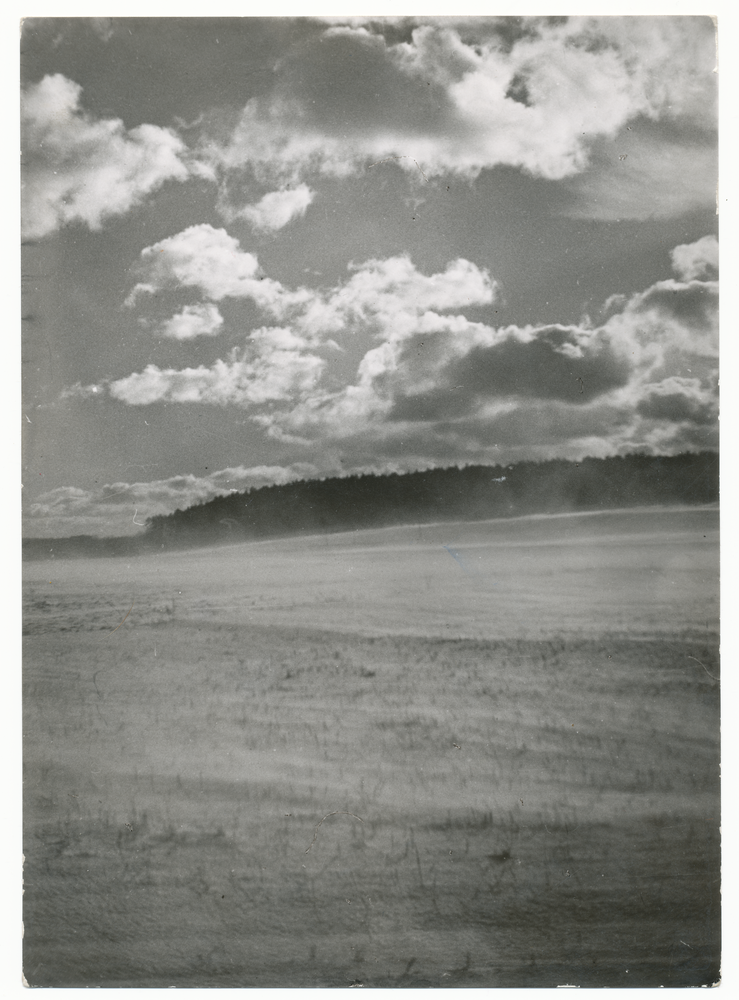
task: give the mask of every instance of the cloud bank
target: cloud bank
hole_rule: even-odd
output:
[[[715,128],[715,32],[709,18],[585,18],[486,19],[475,26],[437,21],[416,26],[410,41],[392,42],[385,37],[381,23],[331,25],[323,34],[292,49],[279,65],[274,90],[248,102],[230,140],[207,146],[213,164],[226,172],[248,167],[262,180],[294,181],[312,175],[348,176],[389,158],[415,176],[419,167],[426,178],[448,174],[474,178],[484,169],[506,164],[547,180],[569,179],[587,170],[595,140],[615,137],[630,122],[680,122],[704,129]],[[645,157],[636,158],[644,182]]]
[[[144,371],[110,382],[107,390],[115,398],[135,406],[156,402],[193,402],[242,406],[281,401],[308,401],[313,398],[331,352],[339,348],[333,336],[351,337],[353,331],[384,340],[380,353],[412,333],[468,332],[469,336],[483,328],[458,314],[449,315],[449,310],[492,304],[497,290],[488,273],[465,259],[452,260],[443,272],[427,276],[418,271],[406,255],[349,266],[353,274],[344,284],[332,289],[290,289],[264,275],[256,255],[246,251],[224,230],[202,223],[144,249],[141,258],[146,280],[136,284],[126,301],[130,308],[140,307],[149,296],[168,289],[194,289],[206,299],[186,307],[159,327],[161,332],[180,340],[219,333],[223,321],[214,303],[227,299],[252,301],[270,320],[283,321],[281,326],[262,326],[249,334],[243,347],[237,347],[211,365],[175,370],[149,364]],[[364,359],[364,372],[378,361],[377,351]],[[90,394],[91,387],[78,387],[77,395]]]
[[[233,128],[211,132],[206,116],[194,131],[182,128],[193,148],[174,130],[145,123],[127,131],[120,119],[96,119],[81,108],[81,86],[57,72],[28,87],[23,94],[24,178],[24,231],[29,238],[40,238],[73,221],[99,229],[106,218],[128,212],[168,181],[201,177],[219,184],[218,208],[227,223],[244,218],[258,232],[275,232],[304,215],[315,196],[314,185],[323,177],[348,177],[398,164],[415,184],[450,175],[474,179],[484,170],[504,165],[553,182],[566,182],[573,200],[570,214],[603,218],[635,218],[678,214],[709,202],[714,195],[716,107],[715,30],[709,17],[494,18],[422,20],[402,42],[390,19],[329,24],[290,47],[274,67],[273,85],[245,103]],[[274,188],[255,202],[253,191]]]
[[[188,369],[151,366],[93,389],[136,407],[160,401],[244,407],[252,421],[277,442],[312,454],[340,456],[346,469],[401,460],[408,469],[441,462],[510,460],[521,457],[611,455],[638,449],[670,453],[717,444],[717,244],[713,236],[673,249],[672,260],[677,277],[663,279],[631,297],[613,296],[604,304],[601,322],[497,327],[464,314],[471,308],[490,312],[498,291],[492,276],[465,259],[453,261],[441,272],[425,276],[406,255],[354,265],[346,281],[330,289],[291,289],[262,275],[259,262],[223,230],[197,226],[143,251],[149,282],[137,285],[138,292],[179,284],[219,298],[248,298],[283,323],[254,330],[223,359]],[[335,375],[337,341],[347,346],[356,336],[369,343],[351,380]],[[90,397],[90,386],[71,391]]]

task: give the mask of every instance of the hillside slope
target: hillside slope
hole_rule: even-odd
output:
[[[143,534],[135,537],[97,539],[89,536],[60,539],[24,539],[24,559],[101,555],[131,555],[143,552],[261,539],[450,520],[480,520],[537,513],[557,513],[654,505],[715,503],[718,499],[718,454],[711,452],[673,456],[645,456],[641,455],[574,461],[523,462],[513,466],[465,466],[403,474],[353,476],[296,482],[227,495],[170,514],[151,517]]]

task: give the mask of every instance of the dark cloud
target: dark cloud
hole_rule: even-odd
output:
[[[715,424],[717,415],[716,403],[710,399],[704,399],[678,391],[674,392],[666,392],[653,391],[637,404],[636,411],[642,416],[649,419],[668,421],[674,423],[689,421],[696,425]]]
[[[469,415],[478,407],[478,396],[454,387],[447,386],[442,388],[435,388],[429,391],[410,395],[399,395],[394,401],[393,406],[388,416],[388,420],[395,421],[424,422],[449,420]]]
[[[517,43],[523,40],[539,38],[539,28],[550,23],[554,25],[566,22],[567,17],[551,17],[543,18],[515,16],[493,17],[495,37],[502,52],[509,54]]]
[[[532,102],[525,75],[517,72],[512,79],[505,93],[505,97],[518,102],[528,107],[532,106]]]
[[[639,298],[639,309],[644,310],[655,308],[678,320],[682,325],[706,329],[712,327],[716,316],[718,290],[716,284],[694,281],[684,284],[671,281],[658,283]]]
[[[537,403],[502,412],[490,417],[484,417],[455,425],[455,430],[467,440],[477,441],[478,447],[494,445],[507,449],[511,447],[532,446],[543,448],[562,447],[577,439],[598,437],[614,439],[631,422],[632,416],[630,410],[611,405],[599,404],[583,407],[554,401]],[[444,432],[444,425],[439,429]]]
[[[486,400],[512,397],[531,399],[556,399],[580,406],[611,390],[626,385],[631,374],[631,365],[626,357],[615,353],[607,341],[593,338],[583,346],[579,344],[576,329],[552,326],[538,331],[535,338],[527,341],[512,337],[491,346],[476,346],[463,356],[451,362],[439,373],[436,386],[431,390],[419,393],[404,393],[396,399],[389,418],[395,420],[425,420],[448,419],[472,413]],[[404,352],[406,364],[418,350],[418,337],[412,339]]]
[[[587,403],[599,395],[626,384],[632,370],[627,359],[615,354],[606,341],[594,342],[582,349],[582,357],[570,357],[561,349],[567,345],[576,346],[574,331],[556,327],[550,327],[539,331],[535,339],[527,342],[512,338],[492,347],[477,347],[453,365],[449,376],[456,382],[486,397],[513,396],[562,400],[577,404]]]
[[[44,278],[33,294],[29,375],[29,435],[27,490],[32,496],[70,481],[90,490],[97,481],[120,484],[120,492],[46,496],[47,516],[134,523],[160,503],[186,504],[223,484],[200,481],[247,460],[291,467],[304,459],[326,475],[326,455],[341,454],[341,469],[386,469],[702,446],[716,437],[713,290],[699,281],[715,274],[715,119],[714,30],[709,18],[502,18],[308,20],[269,18],[39,19],[23,22],[23,72],[31,95],[25,189],[39,243],[24,271]],[[159,479],[139,490],[126,483],[128,465]],[[143,249],[148,271],[133,276]],[[134,280],[133,308],[121,308]]]
[[[703,425],[696,425],[692,424],[682,425],[675,429],[671,437],[661,444],[661,453],[668,454],[677,454],[685,451],[706,450],[718,450],[719,444],[719,430],[715,421],[713,424]]]
[[[312,126],[334,137],[386,128],[421,134],[454,127],[454,113],[445,89],[432,80],[426,80],[403,73],[389,57],[383,37],[362,32],[338,30],[309,40],[295,49],[280,65],[280,79],[276,94],[289,100],[299,95],[302,107],[300,127]]]

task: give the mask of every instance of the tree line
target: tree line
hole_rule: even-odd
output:
[[[649,505],[704,504],[718,501],[718,454],[711,452],[670,456],[625,455],[621,457],[525,462],[507,466],[474,466],[443,468],[405,474],[359,475],[300,481],[234,493],[167,514],[149,517],[143,535],[124,538],[24,539],[24,558],[44,558],[77,555],[121,555],[244,541],[448,520],[479,520],[528,514],[572,512]]]

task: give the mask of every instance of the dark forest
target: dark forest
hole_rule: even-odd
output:
[[[292,482],[223,496],[170,514],[150,517],[144,532],[139,536],[98,538],[84,535],[57,539],[23,539],[23,554],[25,559],[124,555],[246,541],[440,521],[473,520],[656,505],[700,505],[719,501],[719,458],[715,452],[669,456],[630,455],[603,459],[587,458],[579,462],[563,460],[524,462],[511,466],[474,466],[445,468],[405,474],[364,475]]]

